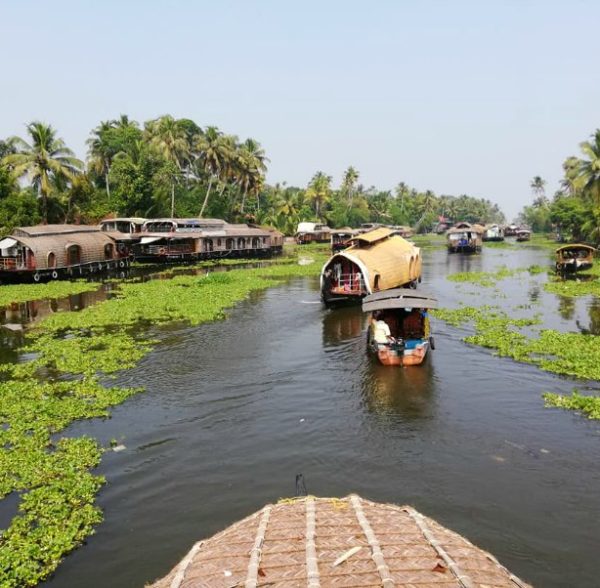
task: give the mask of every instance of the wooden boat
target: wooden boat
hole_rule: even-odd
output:
[[[367,336],[367,347],[369,351],[376,355],[382,365],[400,366],[419,365],[424,361],[430,349],[434,349],[433,338],[431,334],[428,310],[437,307],[437,301],[430,296],[401,289],[392,289],[370,295],[363,299],[362,310],[371,314]],[[389,336],[381,338],[382,333],[378,331],[382,321]]]
[[[518,229],[516,232],[516,241],[518,242],[522,242],[529,241],[531,238],[531,231],[526,229]]]
[[[570,273],[589,268],[593,266],[594,253],[597,252],[595,248],[591,246],[583,244],[569,244],[561,247],[556,250],[556,270],[561,273]]]
[[[488,241],[493,242],[500,242],[504,241],[504,231],[500,225],[494,224],[485,225],[485,229],[482,238],[484,242]]]
[[[47,279],[56,279],[68,277],[76,277],[128,265],[129,256],[118,251],[115,240],[96,226],[74,225],[55,225],[51,224],[16,228],[11,235],[0,240],[0,279],[11,280],[31,279],[36,282]]]
[[[213,536],[196,542],[187,554],[166,576],[152,584],[147,588],[228,588],[244,586],[248,588],[338,587],[457,588],[493,587],[500,588],[532,588],[505,568],[493,555],[480,549],[463,537],[418,512],[412,507],[372,502],[354,494],[343,498],[320,498],[312,496],[282,500],[275,504],[271,504]]]
[[[512,224],[504,227],[504,233],[505,237],[514,236],[516,236],[516,234],[519,229],[519,228],[516,224]]]
[[[447,240],[447,248],[449,253],[477,253],[481,251],[482,245],[483,227],[479,225],[465,222],[460,222],[446,232]]]
[[[351,240],[351,246],[333,255],[324,265],[321,274],[321,292],[323,301],[328,305],[351,302],[360,302],[364,296],[378,291],[405,286],[415,287],[421,278],[421,260],[420,249],[400,236],[394,234],[394,231],[386,228],[380,228],[372,231],[354,236]]]

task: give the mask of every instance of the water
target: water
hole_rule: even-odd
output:
[[[598,586],[595,558],[600,544],[600,424],[566,411],[543,409],[542,391],[570,392],[574,382],[461,343],[466,330],[434,322],[437,349],[423,367],[383,368],[365,353],[365,319],[357,307],[328,312],[318,302],[318,280],[298,279],[285,286],[258,293],[234,309],[226,321],[193,328],[161,329],[162,343],[134,369],[123,374],[118,384],[146,386],[146,391],[112,410],[112,419],[74,423],[67,434],[90,434],[106,445],[114,438],[126,446],[126,451],[106,454],[98,471],[109,481],[98,497],[106,519],[85,545],[66,558],[47,585],[53,588],[141,586],[167,573],[197,541],[281,497],[293,495],[295,475],[303,472],[310,494],[339,497],[355,491],[370,499],[411,505],[495,554],[511,571],[538,586]],[[547,252],[528,248],[521,252],[487,249],[478,257],[448,256],[444,250],[425,252],[425,277],[422,289],[436,294],[443,306],[453,306],[460,301],[497,304],[507,309],[523,305],[522,316],[542,310],[550,327],[566,330],[588,329],[597,332],[597,304],[585,299],[565,301],[542,291],[544,277],[519,274],[478,296],[472,284],[455,284],[444,279],[448,272],[496,268],[501,262],[515,268],[548,263]]]

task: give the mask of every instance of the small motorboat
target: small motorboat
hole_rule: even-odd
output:
[[[362,311],[372,313],[367,335],[367,349],[376,355],[381,364],[395,366],[406,366],[422,364],[430,350],[435,348],[430,326],[428,310],[437,307],[437,300],[426,294],[410,292],[400,287],[372,294],[363,298]]]
[[[556,250],[556,270],[560,273],[569,273],[581,270],[588,269],[593,266],[594,253],[597,252],[595,248],[591,246],[583,244],[569,244],[561,247]]]

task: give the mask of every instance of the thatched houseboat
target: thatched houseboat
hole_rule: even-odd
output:
[[[127,259],[122,257],[117,250],[115,239],[95,226],[71,225],[40,225],[36,226],[16,228],[10,236],[0,240],[0,279],[14,278],[19,279],[30,278],[37,282],[44,279],[57,279],[63,277],[78,276],[126,265]]]
[[[504,241],[504,231],[502,227],[497,224],[487,224],[485,228],[482,239],[484,242],[488,241],[495,242],[499,242]]]
[[[350,247],[333,255],[323,267],[321,275],[321,291],[323,300],[327,305],[345,302],[359,302],[366,295],[377,291],[417,284],[421,277],[421,260],[420,249],[386,227],[352,237]]]
[[[227,257],[255,257],[268,256],[281,251],[283,244],[283,235],[274,229],[267,230],[243,224],[229,224],[219,219],[153,219],[144,223],[139,243],[134,246],[134,255],[136,260],[155,263],[179,261],[189,261]]]
[[[463,537],[421,514],[412,507],[370,502],[355,494],[341,499],[307,497],[284,500],[266,507],[209,538],[198,541],[185,556],[166,576],[152,584],[148,588],[260,587],[287,588],[304,586],[311,588],[339,586],[343,587],[464,588],[486,587],[507,588],[531,588],[501,565],[493,555],[480,549]]]
[[[327,225],[313,222],[299,222],[295,236],[295,240],[297,244],[306,244],[314,242],[321,243],[326,243],[330,241],[331,235],[331,229]]]
[[[100,222],[100,229],[115,240],[120,257],[129,259],[133,254],[133,246],[141,241],[142,235],[142,228],[147,219],[136,217],[129,217],[125,218],[121,218],[105,219]]]
[[[529,241],[531,238],[531,231],[527,229],[521,228],[516,231],[515,237],[516,235],[516,241],[518,242],[522,242]]]
[[[514,236],[516,236],[516,234],[520,227],[517,225],[513,223],[504,227],[504,233],[505,237]]]
[[[482,238],[484,230],[481,225],[473,224],[466,222],[459,222],[447,231],[447,248],[449,253],[477,253],[481,251],[482,245]]]

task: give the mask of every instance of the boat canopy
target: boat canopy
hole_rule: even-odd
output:
[[[579,249],[587,250],[591,252],[595,252],[597,250],[592,246],[584,244],[569,244],[560,247],[554,252],[558,253],[564,250],[581,250]]]
[[[374,293],[367,296],[363,299],[362,306],[363,312],[372,312],[378,310],[406,308],[420,308],[431,309],[437,307],[437,300],[429,295],[424,293],[418,293],[402,288],[395,288]]]

